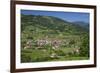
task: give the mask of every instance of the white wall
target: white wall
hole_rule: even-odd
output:
[[[0,0],[0,73],[10,73],[10,0]],[[99,42],[100,44],[100,40],[99,36],[100,38],[100,32],[99,34],[100,30],[100,19],[99,21],[100,17],[100,0],[30,0],[33,1],[40,1],[51,2],[62,3],[66,3],[81,4],[88,4],[92,5],[91,4],[99,6],[96,8],[98,9],[97,12],[98,10],[97,14],[98,12],[97,17],[97,25],[98,23],[97,27],[98,31],[97,29],[98,36],[97,43],[98,41],[97,48],[97,56],[98,54],[97,60],[98,60],[97,64],[97,68],[90,68],[76,69],[72,69],[66,70],[68,69],[62,70],[58,70],[48,71],[44,71],[34,72],[35,73],[57,73],[55,72],[59,73],[63,72],[61,73],[99,73],[100,71],[100,56],[99,58],[100,52],[100,46]],[[33,72],[29,72],[32,73],[33,73]]]

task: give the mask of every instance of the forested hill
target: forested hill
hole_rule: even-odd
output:
[[[88,31],[83,27],[78,25],[77,26],[75,22],[75,24],[70,22],[65,21],[59,18],[51,16],[47,16],[35,15],[25,15],[21,14],[21,23],[22,31],[29,27],[33,27],[34,28],[30,30],[35,30],[33,29],[37,28],[40,30],[38,31],[45,30],[49,30],[47,31],[51,30],[58,33],[61,32],[67,33],[70,34],[78,34],[87,33]]]

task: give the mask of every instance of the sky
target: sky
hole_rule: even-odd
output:
[[[21,14],[28,15],[38,15],[51,16],[57,17],[62,19],[66,21],[73,22],[75,22],[79,21],[89,23],[89,13],[84,13],[80,12],[82,13],[78,12],[62,12],[58,11],[60,12],[56,11],[58,12],[54,11],[45,11],[31,10],[21,10]]]

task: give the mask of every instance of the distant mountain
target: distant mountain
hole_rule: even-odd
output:
[[[87,23],[82,21],[78,21],[76,22],[72,22],[75,24],[85,28],[88,30],[89,30],[89,23]]]
[[[81,34],[88,31],[85,29],[88,28],[88,24],[87,24],[83,22],[73,22],[73,23],[65,21],[59,18],[51,16],[47,16],[35,15],[23,15],[22,13],[21,18],[21,25],[22,31],[26,31],[27,28],[27,32],[28,30],[29,32],[31,27],[32,29],[31,30],[35,30],[36,28],[40,31],[44,30],[43,34],[44,33],[46,33],[48,29],[48,33],[51,33],[51,29],[53,32],[59,32],[57,33],[61,32],[71,34]],[[85,27],[87,28],[84,28]]]

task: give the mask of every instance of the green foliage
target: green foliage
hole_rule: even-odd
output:
[[[60,56],[65,56],[66,55],[62,50],[58,50],[54,52],[56,53],[56,54]]]
[[[85,56],[89,57],[89,36],[88,35],[84,35],[83,40],[82,38],[82,43],[80,47],[80,54],[81,56]]]
[[[71,39],[69,43],[69,45],[70,47],[74,45],[75,47],[75,40]]]
[[[25,53],[21,53],[21,62],[31,62],[31,56],[30,55]]]

